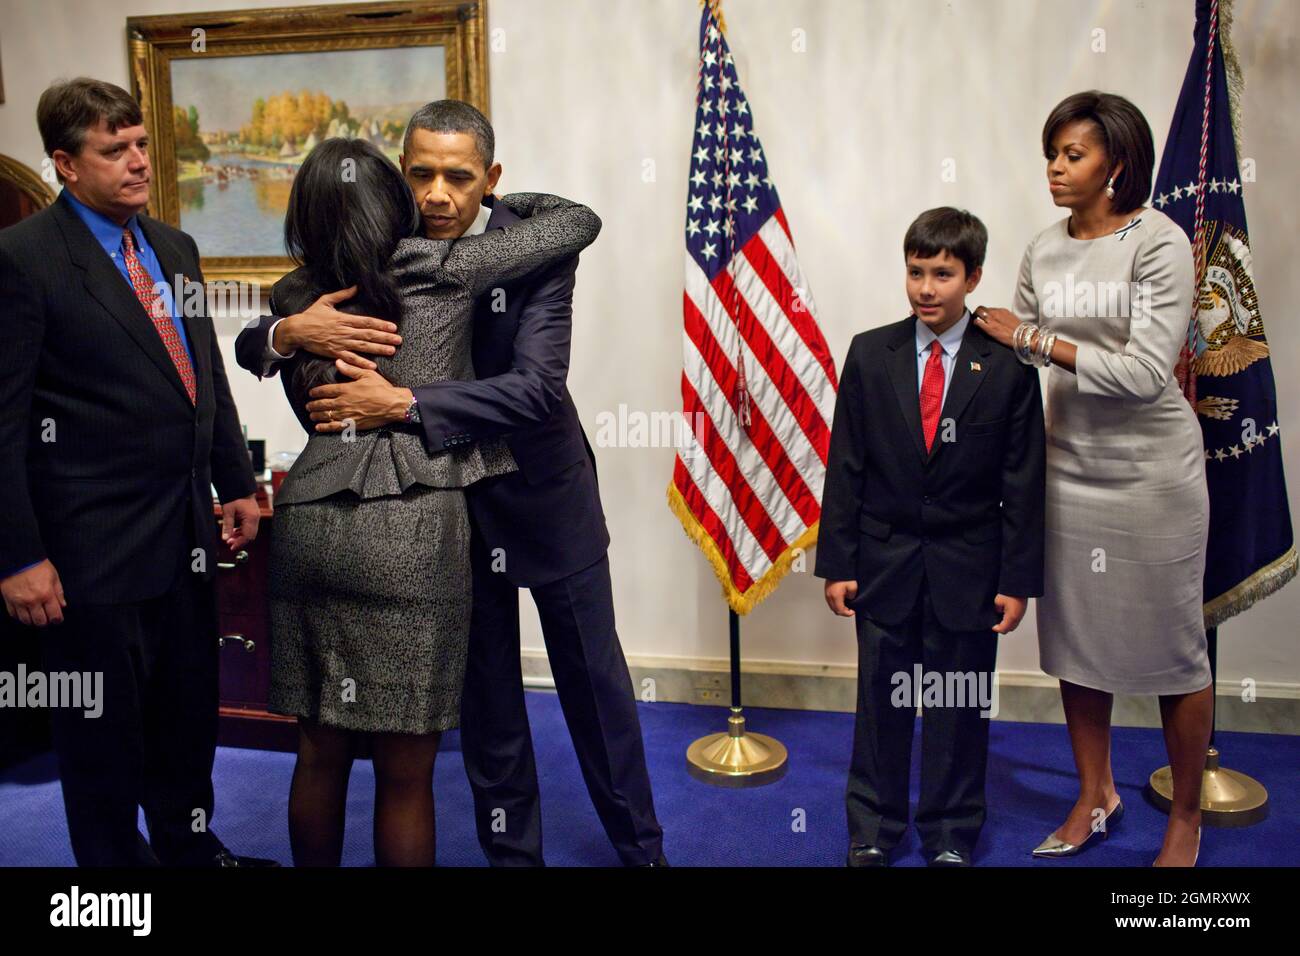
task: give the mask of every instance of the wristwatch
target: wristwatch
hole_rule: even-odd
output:
[[[418,402],[414,397],[406,410],[404,418],[404,422],[409,425],[421,423],[421,418],[418,406]]]

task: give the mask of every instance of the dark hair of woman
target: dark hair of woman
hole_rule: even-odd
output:
[[[1043,154],[1050,159],[1051,144],[1058,130],[1068,123],[1086,119],[1095,125],[1112,170],[1122,160],[1124,169],[1115,178],[1112,205],[1117,212],[1131,212],[1142,206],[1150,196],[1154,163],[1154,146],[1152,132],[1143,114],[1131,101],[1119,95],[1092,90],[1071,95],[1060,102],[1048,116],[1042,131]]]
[[[290,190],[284,226],[285,247],[295,262],[306,268],[317,294],[357,285],[357,295],[338,306],[341,311],[374,316],[398,323],[402,304],[388,265],[400,239],[419,234],[421,219],[412,194],[399,169],[377,147],[362,139],[329,138],[315,147],[299,168]],[[336,380],[333,360],[313,358],[300,363],[294,377],[295,391],[304,396],[312,387]]]

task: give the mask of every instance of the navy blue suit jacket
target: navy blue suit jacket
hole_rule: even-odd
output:
[[[471,513],[489,550],[501,549],[506,577],[520,588],[547,584],[591,565],[605,554],[609,539],[598,490],[594,456],[567,388],[572,318],[572,296],[578,259],[573,259],[487,291],[476,304],[472,345],[476,381],[432,383],[413,389],[420,410],[427,449],[435,454],[461,443],[503,437],[519,465],[519,472],[479,482],[466,490]],[[260,377],[269,327],[276,317],[267,316],[242,331],[235,345],[238,364]],[[486,228],[502,228],[521,220],[508,208],[488,203],[493,209]]]

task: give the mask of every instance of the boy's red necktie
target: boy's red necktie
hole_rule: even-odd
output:
[[[192,403],[196,402],[196,379],[190,359],[176,327],[160,295],[156,292],[147,272],[137,255],[134,237],[129,228],[125,228],[123,236],[124,260],[135,294],[152,320],[178,372]]]
[[[930,356],[926,364],[920,392],[920,411],[927,452],[932,448],[941,412],[944,388],[944,373],[941,359],[942,347],[938,339],[932,342]]]

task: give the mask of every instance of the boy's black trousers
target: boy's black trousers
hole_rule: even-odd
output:
[[[901,841],[907,827],[909,806],[909,772],[918,688],[913,665],[920,663],[924,673],[938,672],[946,687],[984,688],[992,694],[998,635],[991,630],[950,632],[935,619],[931,603],[929,581],[925,581],[912,612],[899,624],[882,624],[869,619],[861,609],[855,612],[859,650],[858,697],[853,748],[846,799],[851,844],[891,849]],[[923,709],[921,779],[916,825],[923,853],[928,857],[950,848],[972,854],[985,817],[985,776],[990,718],[980,716],[982,694],[946,695],[942,706]],[[975,675],[976,680],[950,681],[948,675]],[[912,688],[915,698],[898,690]],[[901,695],[907,701],[896,707]]]

